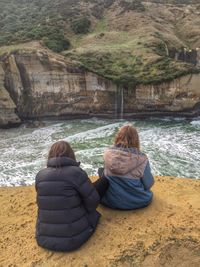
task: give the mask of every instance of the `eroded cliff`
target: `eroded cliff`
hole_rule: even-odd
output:
[[[198,114],[200,107],[200,92],[199,88],[200,80],[200,74],[191,74],[176,79],[172,81],[158,84],[140,85],[129,87],[117,86],[111,81],[86,70],[82,67],[78,66],[63,56],[55,54],[43,49],[37,49],[35,50],[20,50],[2,55],[0,59],[0,78],[1,92],[0,96],[1,118],[1,125],[12,124],[19,123],[19,119],[24,120],[32,118],[37,119],[44,117],[60,117],[64,116],[70,118],[74,116],[88,116],[92,115],[117,116],[137,116],[159,114],[167,115],[179,113],[185,115],[193,115]]]
[[[53,54],[48,54],[46,51],[38,50],[33,52],[27,51],[21,52],[19,51],[2,57],[2,63],[4,71],[4,76],[0,79],[4,79],[5,86],[17,108],[17,113],[22,119],[33,118],[79,114],[80,115],[86,115],[91,112],[95,113],[106,112],[106,110],[112,110],[112,104],[109,95],[110,92],[115,92],[116,86],[111,82],[107,80],[70,63],[61,56]]]
[[[16,106],[9,94],[7,90],[5,89],[4,84],[4,80],[5,74],[3,70],[1,63],[0,66],[0,127],[7,127],[10,125],[17,125],[20,123],[20,119],[19,118],[16,114],[15,112]]]

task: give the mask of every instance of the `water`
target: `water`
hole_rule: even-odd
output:
[[[33,184],[36,173],[42,168],[45,167],[47,154],[51,145],[58,140],[63,139],[69,141],[76,152],[77,161],[81,161],[81,167],[91,175],[97,174],[97,168],[103,165],[102,156],[104,148],[112,144],[116,131],[123,125],[130,123],[137,127],[140,135],[142,149],[149,157],[153,173],[157,175],[165,175],[200,179],[200,118],[196,120],[190,121],[179,119],[158,119],[131,121],[121,120],[105,120],[93,118],[94,119],[77,120],[61,122],[47,122],[45,127],[37,129],[28,128],[24,125],[19,128],[4,130],[0,130],[0,186],[28,185]]]

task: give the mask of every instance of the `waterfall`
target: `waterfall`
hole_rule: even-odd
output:
[[[117,86],[115,93],[115,115],[114,113],[115,118],[118,118],[118,88]]]
[[[116,91],[115,98],[115,117],[118,118],[123,119],[124,113],[124,88],[120,86],[118,86]]]
[[[120,91],[121,93],[121,100],[120,115],[120,119],[123,119],[124,111],[124,89],[122,86]]]

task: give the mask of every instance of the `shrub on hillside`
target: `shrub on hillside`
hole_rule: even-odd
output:
[[[7,33],[9,34],[0,35],[0,46],[7,44],[10,44],[12,41],[12,34],[11,34]]]
[[[102,19],[103,17],[104,8],[103,5],[94,5],[91,9],[91,13],[94,17],[98,19]]]
[[[122,7],[124,12],[126,11],[133,10],[140,12],[144,12],[145,11],[145,7],[144,6],[140,0],[123,0],[121,1],[120,1],[119,5]]]
[[[48,27],[37,26],[35,28],[34,26],[31,30],[30,28],[30,31],[27,31],[26,34],[25,34],[28,39],[38,40],[44,37],[45,36],[46,36],[50,33],[50,29],[46,28]]]
[[[59,33],[50,34],[48,37],[44,37],[43,40],[44,45],[53,51],[58,53],[68,49],[70,47],[70,43],[68,39],[66,38],[65,38],[64,34],[60,32],[61,33],[57,32]]]
[[[88,18],[84,17],[83,18],[77,19],[72,22],[71,27],[74,32],[74,33],[79,34],[85,34],[89,32],[91,24],[91,22]]]

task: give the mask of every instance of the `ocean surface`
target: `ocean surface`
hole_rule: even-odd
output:
[[[115,134],[120,127],[129,123],[137,127],[140,137],[142,151],[148,155],[152,169],[153,175],[163,175],[189,178],[200,179],[200,118],[192,120],[163,118],[165,119],[131,120],[114,120],[91,118],[93,119],[74,120],[51,122],[45,120],[45,126],[41,128],[30,128],[23,124],[21,127],[12,129],[0,130],[0,186],[30,185],[34,183],[35,176],[40,169],[45,167],[48,151],[51,145],[55,142],[62,139],[69,141],[76,153],[77,160],[81,162],[81,167],[91,175],[96,175],[99,167],[103,166],[102,155],[105,148],[112,145]]]

